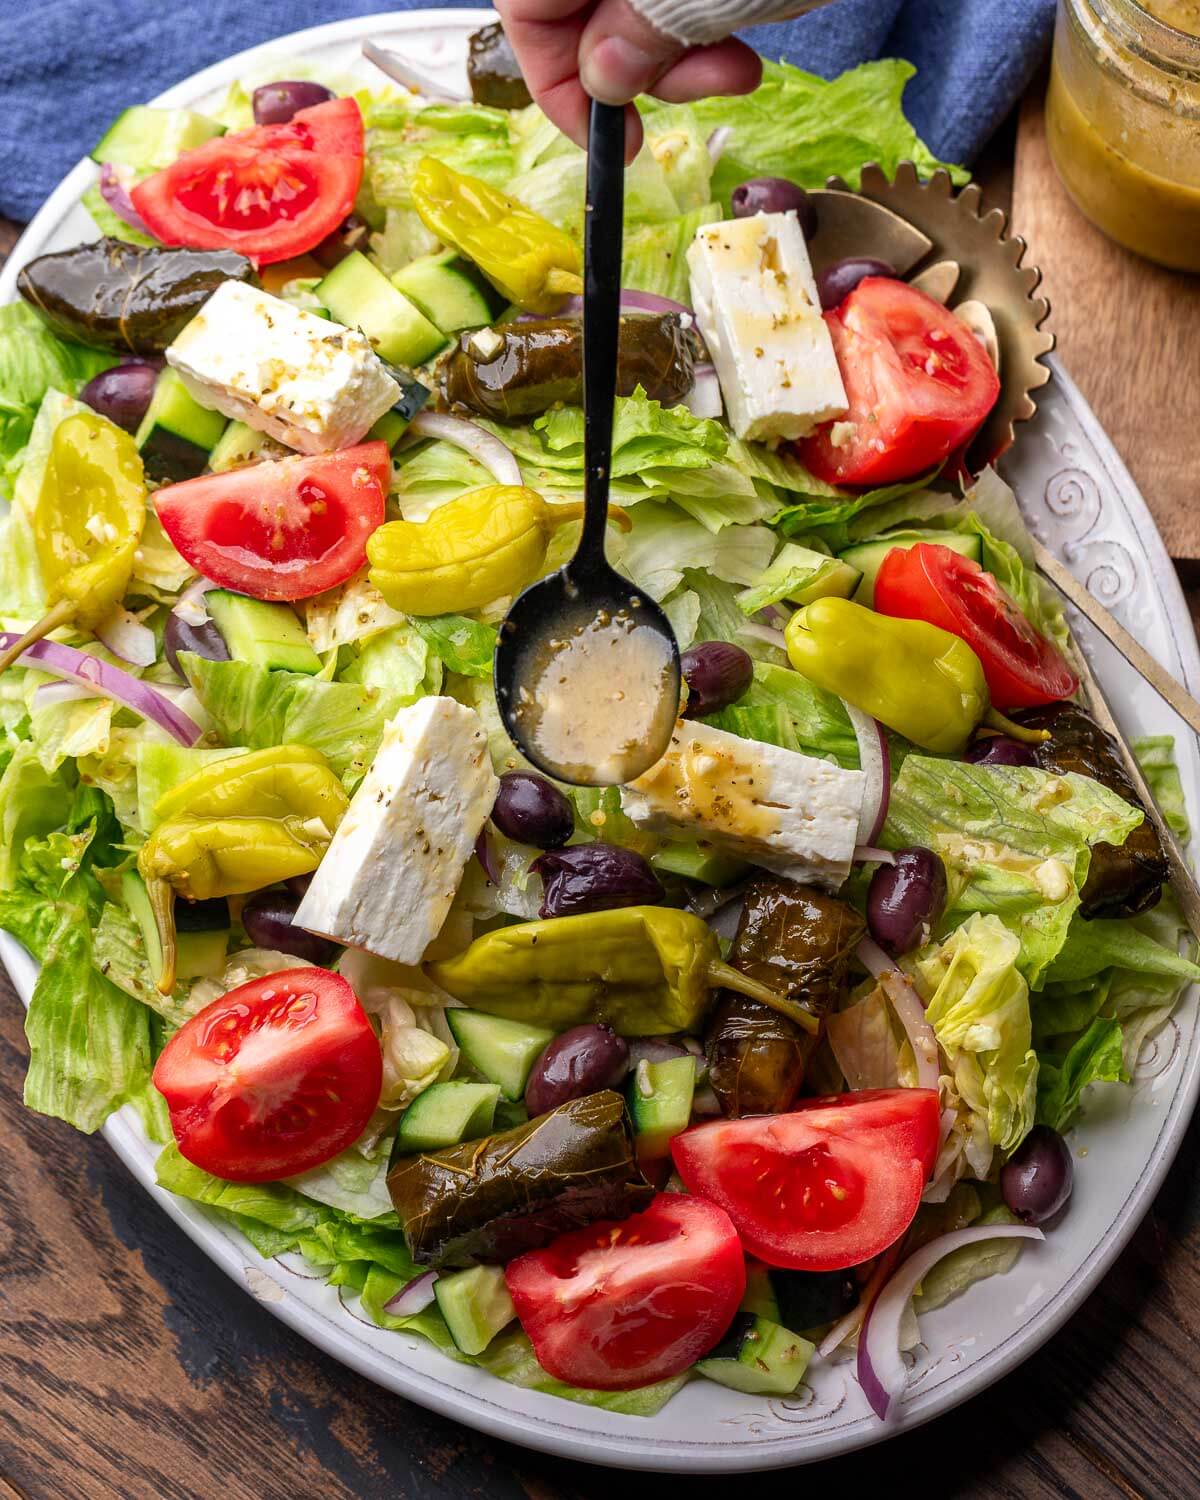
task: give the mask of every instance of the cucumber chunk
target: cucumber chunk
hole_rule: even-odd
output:
[[[507,1101],[522,1099],[532,1066],[555,1035],[552,1031],[471,1010],[452,1007],[444,1013],[455,1041],[468,1064],[499,1087]]]
[[[650,863],[655,870],[703,882],[718,887],[727,885],[738,879],[750,869],[748,864],[702,840],[668,842],[650,856]]]
[[[181,154],[225,132],[226,127],[215,120],[187,109],[165,109],[139,105],[126,109],[115,119],[90,154],[93,161],[130,166],[140,172],[149,172],[170,164]]]
[[[480,1355],[491,1342],[517,1315],[506,1285],[503,1268],[499,1266],[476,1266],[455,1272],[440,1274],[434,1285],[436,1302],[457,1348],[467,1356]]]
[[[839,554],[840,560],[860,570],[862,577],[853,596],[855,601],[869,606],[873,605],[875,581],[879,570],[888,553],[895,548],[906,550],[921,542],[942,545],[982,565],[982,538],[976,534],[963,534],[947,531],[913,529],[897,532],[889,536],[855,545]]]
[[[801,607],[823,597],[851,598],[860,581],[860,569],[844,556],[835,558],[791,542],[784,544],[756,585],[738,594],[739,607],[750,614],[767,605],[784,600]]]
[[[349,327],[361,329],[385,361],[410,367],[421,365],[441,349],[446,341],[442,332],[360,252],[354,251],[329,272],[314,290],[314,294],[337,321]]]
[[[635,1132],[638,1161],[652,1163],[664,1160],[668,1156],[670,1140],[687,1128],[690,1120],[696,1077],[696,1059],[690,1054],[657,1062],[640,1061],[628,1082],[628,1104]]]
[[[202,406],[195,400],[176,371],[168,366],[159,374],[149,406],[135,437],[148,477],[159,481],[176,482],[198,476],[208,466],[210,454],[226,429],[226,418],[220,413]]]
[[[208,467],[213,473],[223,473],[263,459],[286,456],[289,451],[267,434],[256,430],[237,420],[231,421],[209,454]]]
[[[401,395],[393,407],[379,418],[368,433],[368,439],[385,441],[391,448],[407,430],[412,420],[425,406],[431,394],[430,389],[406,371],[394,366],[388,366],[388,372],[401,387]]]
[[[206,596],[207,609],[228,645],[232,659],[256,666],[313,675],[321,671],[322,665],[294,611],[285,604],[262,601],[224,590],[210,590]]]
[[[393,284],[408,297],[431,322],[447,335],[489,324],[492,318],[492,309],[471,268],[451,250],[415,259],[391,277]]]
[[[182,980],[215,976],[224,969],[231,923],[225,898],[195,902],[177,901],[175,906],[177,935],[176,978]],[[147,959],[153,979],[157,982],[162,972],[162,949],[149,897],[141,877],[136,870],[128,870],[121,877],[122,896],[142,931]]]
[[[395,1141],[396,1151],[411,1152],[442,1149],[491,1133],[500,1087],[493,1083],[483,1084],[461,1081],[432,1084],[411,1103],[401,1118]]]
[[[816,1347],[808,1340],[765,1318],[747,1312],[736,1316],[726,1336],[708,1358],[698,1361],[696,1368],[705,1377],[738,1391],[749,1394],[788,1395],[796,1390]]]
[[[760,1262],[748,1259],[746,1269],[746,1290],[740,1305],[740,1311],[754,1314],[777,1324],[783,1323],[769,1268]]]

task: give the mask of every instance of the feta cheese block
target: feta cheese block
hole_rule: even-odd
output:
[[[301,453],[316,454],[356,444],[400,397],[400,389],[364,334],[292,305],[260,289],[230,279],[217,289],[166,350],[166,357],[197,401],[272,437]]]
[[[708,347],[720,383],[730,424],[739,438],[766,441],[795,439],[810,434],[818,424],[846,414],[848,403],[831,337],[824,321],[806,243],[795,213],[774,213],[700,226],[687,253],[692,301],[698,326]]]
[[[401,963],[417,965],[442,928],[478,836],[490,814],[499,786],[490,757],[486,730],[478,714],[449,697],[433,695],[399,711],[385,726],[382,742],[298,908],[294,922],[309,931]]]
[[[621,808],[637,826],[651,832],[702,838],[720,849],[791,879],[836,891],[850,873],[865,789],[865,776],[800,753],[746,739],[697,722],[679,720],[666,754],[650,770],[621,790]]]

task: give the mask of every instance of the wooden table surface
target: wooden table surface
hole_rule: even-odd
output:
[[[493,1500],[598,1500],[619,1485],[626,1494],[661,1493],[664,1482],[558,1461],[481,1436],[382,1391],[309,1346],[224,1277],[138,1187],[105,1143],[23,1110],[19,1100],[26,1053],[19,1004],[0,971],[0,1423],[0,1500],[406,1500],[477,1496]],[[1063,1331],[1017,1372],[940,1421],[881,1446],[807,1471],[756,1477],[754,1487],[763,1500],[793,1495],[796,1483],[852,1495],[895,1492],[896,1476],[907,1476],[904,1492],[985,1500],[1189,1500],[1200,1495],[1200,1125],[1194,1125],[1159,1197],[1115,1269]],[[1163,495],[1164,525],[1196,618],[1200,613],[1200,524],[1190,526],[1185,502],[1198,477],[1195,421],[1171,420],[1170,402],[1147,406],[1147,382],[1179,403],[1195,401],[1200,282],[1157,272],[1108,247],[1070,208],[1047,165],[1036,90],[1023,110],[1014,157],[1012,131],[992,149],[982,173],[993,199],[1013,198],[1015,226],[1032,240],[1031,259],[1045,268],[1064,360],[1113,433],[1152,505]],[[1191,317],[1167,339],[1147,336],[1149,310],[1184,307]],[[700,1500],[727,1495],[729,1481],[690,1478],[687,1489]]]

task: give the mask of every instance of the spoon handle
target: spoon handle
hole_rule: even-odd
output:
[[[625,125],[623,107],[591,102],[584,225],[583,400],[585,423],[585,519],[576,562],[603,565],[608,502],[617,375],[623,218]]]

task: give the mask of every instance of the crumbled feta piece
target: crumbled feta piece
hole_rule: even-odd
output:
[[[356,444],[399,397],[400,390],[364,335],[232,279],[218,288],[165,352],[198,402],[267,434],[300,453],[315,454]]]
[[[697,321],[716,369],[731,426],[740,439],[789,440],[809,435],[818,424],[846,414],[847,399],[831,338],[823,318],[805,239],[795,214],[763,214],[699,227],[688,251],[691,293]]]

